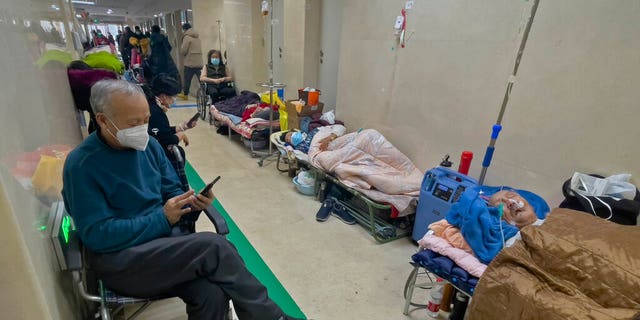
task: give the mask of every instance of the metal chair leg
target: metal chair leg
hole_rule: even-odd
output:
[[[102,281],[98,281],[100,293],[101,300],[100,301],[100,309],[101,319],[104,320],[111,320],[111,316],[108,308],[106,304],[103,284]]]
[[[415,286],[415,284],[420,266],[416,264],[409,277],[407,280],[407,285],[408,291],[405,297],[405,302],[403,310],[403,315],[408,315],[409,308],[412,299]]]

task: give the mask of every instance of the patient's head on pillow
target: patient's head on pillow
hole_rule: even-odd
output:
[[[306,136],[306,134],[302,132],[298,131],[293,131],[285,134],[284,138],[285,140],[284,141],[294,146],[295,147],[296,146],[305,140]]]
[[[280,135],[280,140],[283,142],[290,143],[291,139],[291,136],[293,132],[290,131]]]
[[[535,222],[537,218],[534,208],[530,205],[528,201],[515,191],[507,190],[502,190],[492,195],[489,202],[490,206],[498,206],[503,203],[503,219],[509,223],[519,228],[522,228]]]

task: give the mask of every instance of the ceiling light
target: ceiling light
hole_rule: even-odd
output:
[[[112,9],[108,9],[107,12],[107,14],[112,14],[113,12],[113,10]]]
[[[152,15],[155,17],[158,17],[158,15],[156,14]]]
[[[188,9],[185,11],[191,12],[192,10],[193,9]]]
[[[83,17],[79,14],[76,14],[76,18],[81,18]]]
[[[95,5],[95,1],[83,1],[77,0],[73,0],[70,2],[77,4],[94,5]]]

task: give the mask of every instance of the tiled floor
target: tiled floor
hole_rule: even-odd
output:
[[[188,159],[205,182],[220,174],[222,178],[214,188],[216,196],[240,228],[306,315],[313,319],[369,319],[373,320],[404,319],[429,319],[424,310],[416,310],[408,318],[402,314],[404,285],[411,268],[407,261],[417,248],[408,238],[398,240],[385,244],[378,244],[360,225],[349,226],[334,218],[322,223],[315,222],[315,214],[321,204],[312,198],[298,194],[287,174],[278,172],[273,163],[258,168],[257,159],[251,158],[245,147],[236,139],[230,142],[226,137],[216,133],[216,128],[201,120],[197,127],[187,132],[191,143],[185,148]],[[184,305],[180,300],[175,299],[152,306],[142,319],[186,319]],[[168,111],[171,122],[176,123],[189,119],[195,112],[196,108],[181,108]],[[418,289],[416,295],[418,301],[426,301],[426,292]],[[198,230],[206,230],[211,228],[210,224],[200,219]]]

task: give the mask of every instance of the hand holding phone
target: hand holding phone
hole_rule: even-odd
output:
[[[199,194],[204,195],[206,195],[212,188],[215,183],[219,180],[220,180],[221,176],[217,176],[213,181],[204,187],[199,193]]]
[[[187,123],[187,127],[189,128],[193,128],[197,122],[197,121],[200,116],[200,112],[197,112]]]

